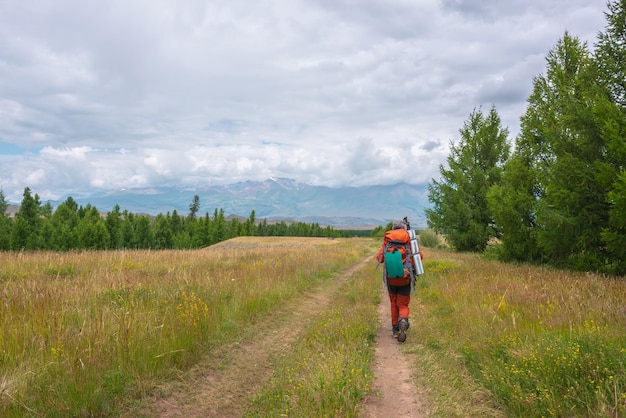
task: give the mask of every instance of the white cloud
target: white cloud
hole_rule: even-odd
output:
[[[591,6],[587,0],[538,1],[400,0],[253,2],[238,0],[208,2],[197,0],[183,2],[135,0],[92,3],[78,0],[30,1],[7,0],[0,4],[0,138],[0,184],[10,197],[20,196],[24,186],[51,196],[108,189],[169,184],[210,184],[281,177],[327,186],[379,184],[398,182],[423,183],[438,175],[438,165],[445,161],[449,144],[474,108],[496,106],[505,126],[515,135],[534,77],[545,70],[544,57],[566,30],[591,44],[604,25],[603,5]],[[34,150],[19,157],[2,155],[2,142]]]

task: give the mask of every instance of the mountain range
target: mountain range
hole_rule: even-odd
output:
[[[171,213],[175,210],[182,215],[188,214],[190,205],[197,194],[200,200],[199,214],[203,216],[207,211],[211,216],[215,209],[223,209],[225,215],[235,215],[248,218],[254,209],[256,219],[299,221],[309,223],[317,223],[322,226],[344,227],[383,226],[394,219],[408,217],[413,228],[426,226],[424,211],[428,204],[426,185],[417,186],[404,183],[389,185],[335,188],[303,184],[287,178],[271,178],[264,181],[248,181],[216,186],[135,188],[71,197],[81,205],[91,204],[101,211],[110,211],[117,204],[123,210],[151,215]],[[65,200],[67,196],[52,203],[54,207]]]

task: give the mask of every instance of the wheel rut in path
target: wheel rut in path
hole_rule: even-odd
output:
[[[205,359],[179,380],[171,383],[161,389],[162,394],[151,400],[151,405],[143,412],[143,416],[168,418],[181,417],[239,417],[250,399],[260,390],[273,371],[273,360],[278,357],[299,339],[307,325],[327,306],[333,295],[348,278],[373,258],[368,256],[345,272],[337,280],[330,280],[313,289],[304,297],[291,301],[271,320],[256,324],[252,327],[234,331],[240,333],[239,341],[229,345],[217,347],[209,353]]]
[[[415,386],[413,379],[409,361],[400,349],[400,343],[392,337],[390,321],[390,303],[384,286],[380,289],[383,293],[382,300],[379,306],[378,313],[381,325],[378,330],[376,340],[375,357],[373,368],[375,379],[373,387],[375,395],[370,395],[364,402],[360,418],[401,417],[406,418],[423,418],[428,416],[428,410],[421,390]],[[407,333],[407,340],[417,337],[417,328],[414,323]]]

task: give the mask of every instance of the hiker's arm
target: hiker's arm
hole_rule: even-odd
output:
[[[377,261],[380,263],[384,262],[383,255],[384,244],[382,245],[377,255],[376,256]]]
[[[383,254],[385,246],[386,245],[388,241],[387,237],[385,237],[377,255],[376,254],[376,258],[379,263],[383,263],[384,259]]]

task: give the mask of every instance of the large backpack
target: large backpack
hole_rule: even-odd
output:
[[[383,252],[385,270],[383,274],[386,284],[393,286],[405,286],[412,282],[413,272],[411,264],[411,248],[408,242],[394,240],[390,240],[385,246]]]

